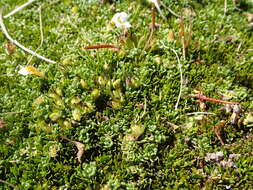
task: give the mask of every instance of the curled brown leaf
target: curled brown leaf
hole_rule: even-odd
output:
[[[79,163],[82,163],[81,159],[83,155],[85,150],[84,147],[85,147],[84,144],[80,143],[81,142],[71,140],[65,136],[61,136],[61,138],[68,141],[69,142],[70,142],[76,146],[78,150],[77,155],[77,159]]]

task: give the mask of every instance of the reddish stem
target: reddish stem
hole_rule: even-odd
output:
[[[109,48],[120,49],[116,46],[107,44],[104,44],[100,45],[95,45],[85,46],[84,49],[98,49],[105,48]]]
[[[232,102],[218,99],[208,97],[201,95],[195,95],[194,97],[202,101],[207,101],[219,103],[226,104],[240,104],[236,102]]]

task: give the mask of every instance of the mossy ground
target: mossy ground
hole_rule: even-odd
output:
[[[240,0],[234,5],[232,1],[228,1],[227,15],[224,15],[224,1],[219,0],[213,1],[162,1],[178,14],[185,14],[185,27],[189,29],[192,21],[192,33],[185,60],[183,60],[179,21],[163,7],[166,20],[158,16],[156,22],[161,25],[154,33],[152,40],[147,44],[150,31],[151,17],[151,5],[144,1],[117,1],[113,4],[96,1],[67,0],[53,1],[36,1],[36,2],[4,21],[11,36],[25,46],[34,50],[41,44],[40,15],[38,10],[40,6],[43,28],[43,44],[36,52],[58,62],[58,64],[50,64],[35,58],[30,61],[31,56],[17,47],[12,55],[7,55],[6,44],[10,42],[0,32],[0,118],[2,127],[0,131],[0,189],[11,189],[10,185],[5,185],[3,181],[14,185],[16,189],[253,189],[253,145],[252,122],[253,96],[252,92],[253,76],[253,48],[252,28],[244,14],[253,11],[252,1]],[[223,129],[222,137],[224,145],[218,140],[213,129],[221,120],[229,120],[231,114],[221,110],[222,105],[207,101],[205,110],[216,114],[197,118],[186,113],[201,111],[199,105],[192,96],[196,90],[201,91],[207,96],[221,99],[224,94],[233,101],[240,102],[243,111],[234,124],[228,123]],[[110,25],[110,20],[115,12],[127,11],[132,26],[126,34]],[[207,153],[222,151],[226,160],[230,154],[240,154],[239,158],[234,160],[234,167],[225,167],[215,162],[207,162],[205,158]],[[44,77],[18,75],[19,66],[27,66],[28,62],[46,75]],[[182,95],[177,110],[175,106],[180,89],[180,75],[175,54],[169,49],[165,48],[162,43],[178,52],[182,63],[183,79]],[[64,136],[84,144],[85,150],[81,165],[76,158],[77,148],[60,137]],[[91,50],[83,50],[84,45],[113,44],[121,47],[120,51],[113,51],[109,49]],[[1,0],[0,5],[4,7],[5,14],[24,2],[20,0]],[[176,41],[168,41],[168,34],[172,31]],[[189,10],[195,11],[190,19]]]

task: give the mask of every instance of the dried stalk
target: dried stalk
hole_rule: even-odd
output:
[[[22,49],[27,52],[38,58],[50,63],[55,64],[56,64],[56,62],[45,57],[27,48],[21,44],[17,41],[12,38],[8,33],[3,21],[2,13],[3,11],[1,7],[0,10],[0,25],[3,32],[7,39],[8,39],[14,44]]]
[[[15,9],[6,15],[2,17],[4,18],[5,19],[6,19],[11,16],[15,14],[25,7],[29,5],[35,1],[36,0],[29,0],[29,1],[23,4]]]
[[[180,74],[180,89],[179,93],[175,107],[175,109],[177,109],[179,104],[179,100],[180,102],[183,86],[183,76],[182,67],[179,56],[178,55],[176,51],[172,48],[168,47],[163,44],[163,48],[164,47],[171,50],[176,56],[178,64],[178,66]]]

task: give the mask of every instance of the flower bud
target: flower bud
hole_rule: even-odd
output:
[[[61,88],[56,88],[56,90],[55,90],[57,95],[62,96],[63,96],[63,92],[62,92]]]
[[[71,104],[74,105],[79,104],[81,101],[79,97],[75,97],[71,99]]]
[[[98,84],[101,86],[105,86],[107,82],[105,77],[101,76],[99,76],[97,80]]]
[[[100,90],[98,89],[94,89],[91,93],[91,97],[93,97],[95,99],[100,96]]]
[[[73,119],[77,121],[80,121],[81,119],[81,113],[79,109],[74,109],[72,112]]]
[[[49,117],[52,121],[56,121],[61,117],[61,113],[59,111],[55,111],[49,115]]]
[[[120,109],[122,106],[120,102],[118,101],[111,101],[111,105],[113,109]]]
[[[82,79],[81,78],[80,83],[82,87],[82,88],[87,89],[88,87],[88,85],[86,81]]]
[[[142,135],[144,133],[145,129],[146,128],[142,125],[139,125],[135,124],[131,126],[131,131],[132,131],[131,135],[136,139],[138,139],[138,137]]]
[[[112,84],[115,89],[120,88],[121,80],[119,79],[117,79],[113,81],[113,84]]]

